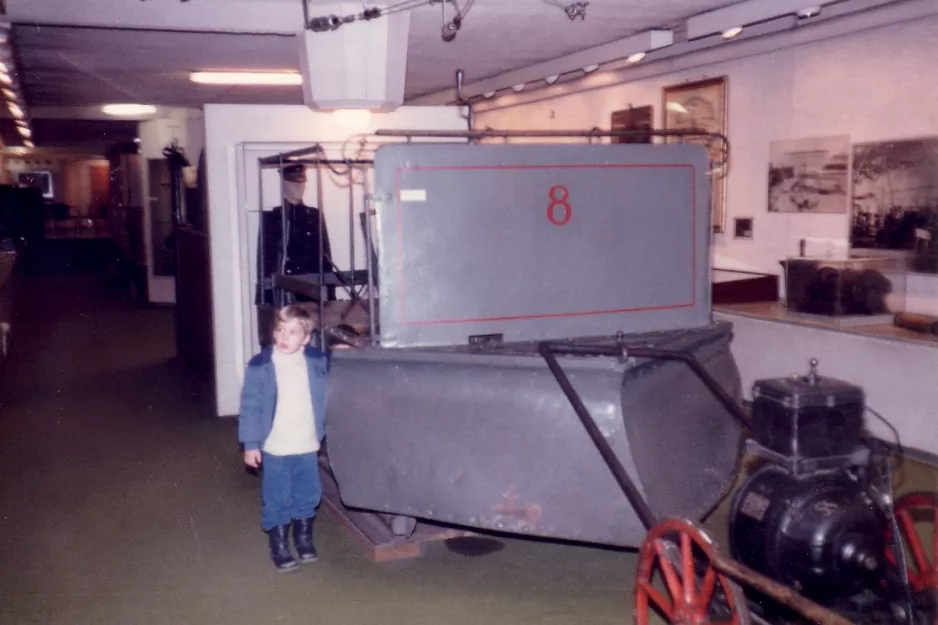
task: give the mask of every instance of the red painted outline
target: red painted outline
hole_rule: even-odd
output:
[[[409,326],[438,325],[460,323],[475,323],[532,319],[574,317],[690,308],[696,305],[697,246],[696,241],[696,170],[693,165],[684,163],[662,163],[660,164],[583,164],[553,165],[501,165],[404,167],[396,169],[396,211],[398,226],[398,276],[400,284],[400,310],[402,325]],[[537,169],[655,169],[657,168],[685,168],[691,170],[692,264],[691,285],[692,297],[691,302],[669,305],[563,313],[543,313],[475,318],[433,320],[427,321],[408,321],[404,305],[406,298],[402,259],[404,247],[403,234],[403,222],[400,195],[401,186],[400,181],[402,171],[470,171],[516,169],[532,170]]]

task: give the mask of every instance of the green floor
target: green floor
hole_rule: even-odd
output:
[[[267,561],[265,536],[259,530],[258,479],[242,470],[234,421],[212,419],[209,403],[192,392],[173,361],[172,311],[140,309],[105,291],[97,277],[62,274],[15,284],[18,306],[13,351],[0,376],[0,563],[0,622],[4,624],[185,624],[196,623],[309,624],[516,624],[629,623],[634,554],[515,540],[502,541],[500,551],[466,558],[435,542],[422,559],[383,565],[372,564],[349,535],[324,514],[317,528],[321,562],[287,575],[275,573]]]
[[[0,498],[0,624],[89,624],[290,623],[445,625],[630,623],[634,553],[508,539],[494,552],[467,558],[435,542],[422,559],[381,565],[370,562],[355,541],[325,514],[317,526],[321,562],[287,575],[275,573],[267,561],[265,538],[258,528],[258,480],[241,468],[234,421],[213,419],[209,402],[194,390],[173,360],[172,310],[142,309],[105,290],[97,275],[58,274],[14,283],[19,313],[14,320],[14,351],[0,373]],[[932,488],[938,485],[933,474],[909,463],[905,488]],[[718,541],[725,544],[725,505],[708,523]]]

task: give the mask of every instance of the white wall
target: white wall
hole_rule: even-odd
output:
[[[753,318],[748,316],[720,312],[715,317],[732,322],[734,331],[731,348],[741,372],[744,396],[751,400],[751,388],[755,380],[782,377],[794,373],[807,373],[811,358],[819,359],[819,372],[823,375],[838,378],[862,387],[866,395],[867,404],[891,422],[897,429],[904,445],[938,455],[938,430],[935,426],[935,407],[938,403],[938,387],[935,383],[935,372],[938,368],[938,344],[867,336],[854,333]],[[878,437],[891,442],[895,436],[873,416],[867,416],[867,426]]]
[[[257,213],[257,157],[308,146],[318,142],[338,144],[355,135],[380,129],[416,129],[466,130],[466,123],[457,107],[403,107],[392,113],[375,114],[366,128],[351,130],[337,125],[331,114],[313,111],[305,106],[206,105],[205,110],[205,138],[212,267],[212,288],[215,346],[216,407],[219,416],[237,415],[244,366],[252,354],[250,337],[253,333],[253,285],[248,268],[252,264],[256,224],[251,226],[249,216]],[[336,197],[336,213],[330,212],[329,197],[325,203],[331,241],[340,249],[334,249],[334,255],[341,266],[348,263],[348,252],[341,242],[348,238],[341,236],[343,219],[347,224],[347,210]],[[275,202],[276,186],[267,184],[271,174],[265,174],[265,205]],[[314,176],[310,175],[306,201],[315,206]]]
[[[935,80],[938,55],[938,14],[926,18],[693,69],[528,104],[478,113],[475,127],[568,129],[609,128],[611,112],[632,106],[654,105],[656,126],[661,128],[663,87],[723,75],[728,76],[728,136],[731,142],[730,167],[727,185],[726,233],[714,236],[714,266],[779,274],[779,259],[798,254],[798,240],[808,238],[808,255],[847,248],[849,214],[771,214],[767,212],[769,142],[777,140],[839,135],[849,135],[853,143],[938,135],[938,84]],[[733,217],[754,217],[753,240],[732,239]],[[921,276],[915,279],[933,300],[938,294],[938,280]]]

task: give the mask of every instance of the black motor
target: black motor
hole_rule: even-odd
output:
[[[759,470],[745,484],[734,499],[731,517],[732,548],[734,557],[750,567],[794,588],[803,594],[825,603],[853,595],[875,586],[884,575],[888,522],[865,488],[843,471],[796,476],[776,465],[766,465]]]
[[[860,387],[817,374],[817,361],[813,361],[809,375],[757,381],[754,386],[749,450],[761,465],[734,495],[730,519],[730,540],[733,557],[753,569],[776,580],[825,605],[838,606],[856,602],[856,597],[877,594],[889,601],[883,580],[889,577],[886,555],[891,518],[881,503],[882,497],[871,480],[871,450],[864,432],[865,395]]]

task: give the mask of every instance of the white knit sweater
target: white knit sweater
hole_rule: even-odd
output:
[[[263,451],[278,456],[295,455],[315,452],[319,450],[319,446],[315,423],[306,359],[302,349],[293,354],[284,354],[274,347],[272,355],[277,387],[277,401],[272,431],[264,443]]]

